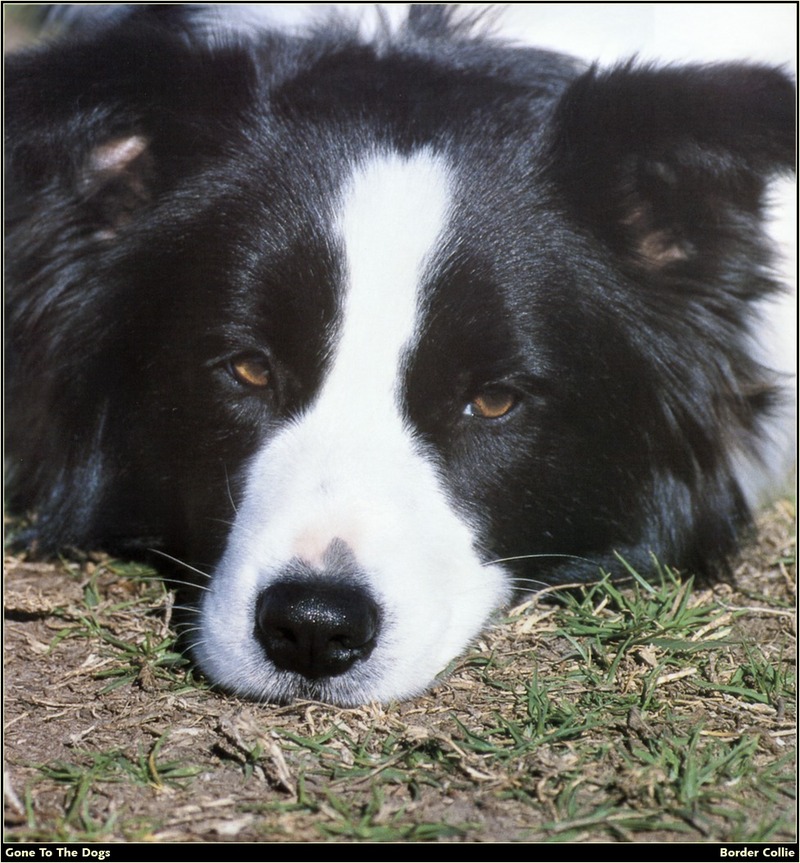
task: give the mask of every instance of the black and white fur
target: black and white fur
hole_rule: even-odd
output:
[[[379,26],[370,40],[342,20],[290,33],[228,17],[224,7],[145,6],[73,22],[69,36],[11,59],[7,73],[7,449],[12,509],[34,512],[39,547],[157,548],[198,571],[190,650],[207,677],[226,689],[259,699],[317,698],[343,704],[407,697],[423,690],[515,593],[620,571],[619,557],[646,573],[654,559],[703,575],[724,567],[749,519],[751,502],[784,415],[781,381],[756,358],[759,309],[778,292],[763,231],[766,183],[794,164],[794,90],[780,69],[740,64],[659,68],[631,63],[601,71],[564,56],[495,42],[445,4],[416,7],[402,27]]]

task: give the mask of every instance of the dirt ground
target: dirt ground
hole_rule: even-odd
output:
[[[345,710],[307,702],[282,707],[252,704],[209,690],[184,667],[170,666],[171,595],[156,582],[138,577],[98,555],[52,563],[7,557],[5,572],[5,738],[6,838],[15,841],[296,841],[330,839],[435,839],[495,841],[549,838],[588,839],[707,840],[736,838],[735,830],[696,814],[658,821],[659,806],[679,812],[658,790],[658,776],[643,777],[625,753],[614,752],[623,737],[650,731],[633,710],[618,726],[591,730],[559,743],[557,720],[548,742],[516,758],[493,754],[465,729],[483,729],[485,743],[495,731],[522,674],[552,681],[569,674],[562,639],[547,628],[553,611],[542,607],[491,630],[446,681],[425,696],[405,703]],[[707,596],[739,610],[733,630],[737,644],[754,646],[790,679],[795,669],[794,513],[790,504],[781,504],[763,520],[757,542],[745,550],[732,583],[715,586]],[[759,764],[786,764],[794,742],[794,705],[783,696],[741,708],[728,699],[707,701],[673,690],[688,722],[723,741],[756,728]],[[632,817],[601,813],[604,795],[641,819],[643,834]],[[615,696],[635,685],[636,667],[627,679],[616,673]],[[771,838],[792,841],[792,828],[783,827]],[[793,809],[791,789],[774,806]],[[490,677],[488,657],[501,657]],[[587,704],[586,692],[571,703]]]

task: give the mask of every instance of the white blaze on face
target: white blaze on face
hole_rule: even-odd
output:
[[[376,411],[398,417],[397,392],[401,383],[403,349],[411,343],[417,319],[419,284],[447,220],[449,198],[445,168],[428,155],[408,160],[395,156],[371,162],[355,176],[345,196],[340,228],[347,260],[347,291],[345,298],[343,327],[335,361],[320,401],[340,396],[353,407],[371,414]]]
[[[404,358],[414,344],[421,306],[420,288],[447,226],[450,197],[447,167],[442,160],[425,151],[407,159],[396,154],[376,156],[359,168],[343,191],[340,216],[333,227],[345,255],[343,314],[332,362],[317,399],[302,417],[268,442],[253,462],[245,494],[227,548],[202,605],[198,661],[212,679],[248,695],[275,696],[278,674],[253,638],[255,600],[261,591],[279,578],[288,561],[300,560],[321,570],[325,553],[335,539],[346,542],[384,615],[377,645],[369,659],[330,683],[331,696],[342,701],[386,700],[419,692],[463,648],[505,596],[505,578],[499,566],[483,567],[475,553],[472,530],[450,505],[435,468],[423,455],[402,417]]]

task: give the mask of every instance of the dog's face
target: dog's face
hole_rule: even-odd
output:
[[[211,676],[259,698],[303,694],[345,703],[414,693],[434,677],[482,625],[488,612],[505,598],[507,586],[500,566],[488,565],[480,543],[485,520],[473,511],[483,495],[479,477],[463,484],[476,498],[459,503],[449,478],[480,458],[478,425],[502,421],[515,405],[520,367],[512,367],[508,348],[487,358],[481,336],[487,323],[475,321],[475,332],[461,331],[458,340],[476,351],[473,364],[439,369],[443,380],[434,391],[414,384],[422,351],[446,352],[448,333],[436,332],[437,285],[448,265],[448,238],[457,224],[455,177],[447,161],[425,150],[405,155],[389,152],[364,155],[321,200],[315,226],[309,216],[287,227],[295,234],[288,244],[317,271],[305,294],[295,280],[296,263],[287,271],[288,284],[275,285],[241,323],[241,343],[231,345],[221,373],[230,375],[228,400],[251,412],[259,428],[257,450],[243,471],[244,487],[222,558],[201,602],[197,658]],[[296,321],[267,309],[277,296],[279,304],[294,304]],[[304,360],[282,354],[283,340],[307,354]],[[309,329],[308,317],[316,322],[303,344],[295,334]],[[485,310],[473,300],[472,315],[481,318]],[[281,263],[272,260],[266,271],[281,272]],[[479,365],[489,362],[490,377]]]
[[[223,200],[207,201],[208,211],[229,213],[230,224],[211,240],[204,225],[184,245],[196,259],[185,284],[186,263],[163,265],[186,305],[176,318],[191,322],[156,339],[168,352],[156,367],[168,367],[174,354],[187,389],[164,391],[178,420],[173,447],[186,449],[183,483],[191,482],[189,523],[204,534],[187,552],[205,567],[225,550],[202,594],[195,656],[212,678],[259,698],[304,694],[344,702],[409,695],[423,687],[450,661],[511,593],[513,567],[498,558],[564,552],[577,546],[570,527],[556,527],[571,490],[597,502],[581,528],[601,547],[606,526],[599,471],[582,481],[579,432],[565,433],[563,415],[596,416],[587,404],[613,403],[605,379],[634,397],[619,375],[608,375],[600,363],[579,360],[556,381],[558,342],[572,337],[568,298],[579,282],[541,221],[570,230],[537,182],[515,170],[476,171],[470,153],[453,154],[427,146],[403,153],[372,144],[347,159],[318,139],[314,156],[326,166],[312,195],[289,186],[281,197],[260,176],[270,157],[252,160],[257,169],[239,180],[248,195],[222,190]],[[187,428],[214,442],[209,457],[198,458]],[[284,155],[284,172],[302,178],[312,167]],[[611,327],[599,321],[584,349],[613,336]],[[201,333],[212,342],[199,355],[192,350]],[[561,287],[558,303],[547,297],[554,282]],[[154,416],[147,429],[163,428],[164,419]],[[161,457],[141,471],[156,472]],[[597,436],[603,420],[590,422]]]
[[[229,214],[230,225],[211,241],[204,225],[184,244],[197,259],[178,292],[186,304],[177,319],[192,322],[157,339],[182,362],[186,391],[165,391],[179,424],[174,437],[190,458],[183,471],[192,484],[190,523],[204,534],[187,554],[205,568],[225,549],[201,595],[194,654],[211,678],[254,697],[287,698],[297,694],[345,703],[409,696],[427,685],[511,595],[517,571],[520,590],[534,585],[539,561],[551,565],[575,549],[603,549],[628,491],[607,502],[608,472],[623,470],[633,489],[649,480],[649,462],[625,457],[637,440],[604,420],[634,405],[646,411],[630,370],[638,368],[607,307],[617,274],[587,250],[580,255],[580,266],[593,269],[592,284],[564,258],[564,235],[573,249],[582,242],[540,180],[515,168],[489,170],[465,147],[459,156],[427,146],[404,151],[371,145],[346,158],[318,138],[314,154],[326,167],[312,194],[289,186],[281,197],[260,176],[270,157],[252,158],[257,170],[239,179],[247,200],[224,188],[222,200],[206,200],[209,211]],[[582,336],[575,321],[575,298],[583,288],[586,307],[596,306],[592,331]],[[593,439],[611,465],[586,468],[583,449]],[[303,177],[313,167],[283,156],[287,178]],[[617,345],[613,371],[597,356],[604,341]],[[185,429],[214,442],[208,459],[194,456],[198,443]],[[575,527],[571,496],[580,497],[588,508]],[[582,356],[566,361],[572,339],[581,339]],[[200,333],[215,341],[199,354],[192,351]],[[168,280],[178,285],[187,267],[182,261]],[[531,143],[520,135],[520,164]],[[295,130],[286,147],[301,145]],[[147,429],[164,427],[155,416]]]
[[[638,567],[652,555],[702,571],[729,553],[747,510],[734,471],[734,454],[751,446],[770,400],[770,380],[748,354],[750,304],[772,292],[759,231],[764,181],[791,158],[793,93],[779,72],[744,67],[659,71],[624,68],[602,76],[548,54],[453,39],[442,19],[440,33],[375,49],[353,40],[260,36],[252,42],[196,43],[146,23],[23,59],[8,91],[20,118],[11,124],[11,347],[19,369],[11,444],[26,469],[17,481],[16,498],[39,509],[44,542],[104,542],[152,535],[165,551],[200,571],[191,651],[213,682],[257,699],[312,697],[345,704],[407,696],[425,688],[514,592],[592,576],[621,556]],[[41,356],[57,357],[45,377]]]

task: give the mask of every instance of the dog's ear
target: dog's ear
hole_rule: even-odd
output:
[[[665,273],[694,273],[720,259],[727,243],[742,235],[747,222],[760,218],[765,182],[774,173],[791,168],[794,162],[795,96],[793,84],[778,70],[759,66],[726,65],[656,69],[626,65],[604,73],[590,70],[572,84],[558,104],[550,131],[549,170],[568,200],[572,216],[634,266]]]
[[[51,216],[69,211],[75,224],[81,224],[86,237],[104,240],[114,237],[137,211],[204,159],[213,159],[219,130],[227,127],[250,94],[252,66],[244,52],[237,52],[233,44],[212,46],[203,36],[192,34],[165,15],[144,14],[67,35],[51,44],[8,58],[6,66],[6,178],[11,221],[29,219],[38,202]]]

